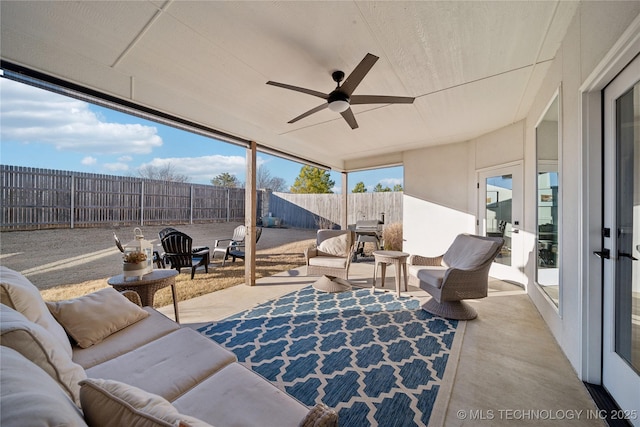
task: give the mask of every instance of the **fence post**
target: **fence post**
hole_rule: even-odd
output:
[[[194,189],[193,185],[190,185],[190,224],[193,224],[193,212],[194,194]]]
[[[70,228],[72,229],[74,228],[75,206],[75,177],[72,173],[70,176],[71,178],[70,199]]]
[[[230,190],[228,187],[226,190],[226,222],[229,222],[230,220]]]
[[[140,227],[144,226],[144,191],[145,187],[144,185],[145,181],[141,181],[140,210]]]

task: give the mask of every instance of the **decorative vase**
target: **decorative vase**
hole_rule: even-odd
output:
[[[123,274],[125,278],[130,277],[137,277],[139,281],[144,275],[148,273],[147,268],[147,261],[145,261],[134,263],[123,262]]]

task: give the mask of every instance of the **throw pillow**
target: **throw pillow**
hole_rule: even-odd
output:
[[[330,238],[322,241],[318,247],[318,251],[319,251],[325,254],[336,256],[347,256],[346,252],[348,243],[348,234],[341,234],[341,235]]]
[[[3,347],[10,347],[38,366],[53,378],[76,404],[80,404],[79,395],[80,389],[78,382],[86,378],[85,370],[79,365],[74,363],[61,344],[45,329],[39,325],[26,319],[23,315],[7,306],[0,304],[0,340]]]
[[[46,302],[49,309],[55,318],[64,328],[67,332],[77,343],[79,347],[85,348],[100,342],[112,334],[146,317],[150,314],[130,301],[113,288],[105,288],[93,293],[69,300],[57,302]]]
[[[116,427],[123,426],[154,427],[160,426],[173,427],[177,425],[184,425],[192,427],[211,427],[209,424],[190,416],[180,414],[172,404],[162,397],[114,380],[96,379],[87,379],[80,382],[81,388],[80,396],[85,417],[89,425],[93,427]]]
[[[85,427],[87,426],[79,409],[68,397],[59,385],[55,382],[44,372],[18,352],[2,344],[0,348],[0,380],[2,385],[0,389],[0,424],[4,427],[45,426]]]
[[[23,314],[28,320],[36,323],[49,331],[59,342],[63,346],[70,358],[72,355],[72,349],[68,336],[60,324],[58,324],[47,308],[42,298],[38,289],[27,279],[22,274],[0,265],[0,302]]]

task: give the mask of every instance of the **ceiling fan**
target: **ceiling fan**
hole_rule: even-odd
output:
[[[335,112],[339,112],[352,129],[358,128],[358,124],[349,105],[376,104],[410,104],[414,102],[414,97],[383,96],[373,95],[353,95],[354,91],[370,70],[379,58],[372,54],[368,53],[341,85],[341,83],[345,76],[345,73],[341,71],[334,71],[331,76],[337,84],[336,88],[328,94],[309,89],[272,81],[268,81],[267,84],[280,87],[291,90],[304,93],[324,99],[326,102],[292,119],[287,123],[293,123],[310,115],[327,108]]]

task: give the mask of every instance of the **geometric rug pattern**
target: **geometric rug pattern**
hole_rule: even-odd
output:
[[[371,289],[360,289],[339,293],[319,292],[310,286],[225,319],[202,327],[199,331],[235,353],[240,362],[308,406],[322,402],[338,412],[340,426],[428,426],[450,354],[458,322],[433,316],[421,309],[417,299],[408,297],[397,298],[393,292],[372,293]]]

